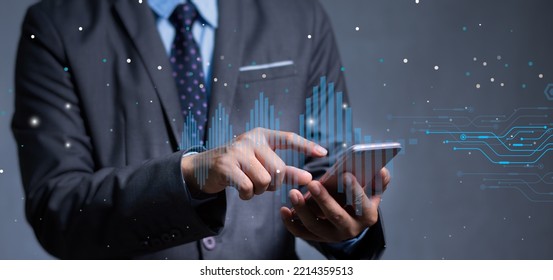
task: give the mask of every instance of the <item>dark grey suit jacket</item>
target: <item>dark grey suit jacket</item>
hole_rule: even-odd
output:
[[[24,21],[16,66],[16,109],[13,121],[13,129],[18,145],[22,177],[25,188],[27,217],[43,247],[53,255],[62,258],[282,259],[296,258],[293,236],[284,228],[279,215],[280,196],[266,193],[249,201],[240,201],[235,191],[228,190],[215,196],[192,197],[181,180],[179,144],[183,121],[170,65],[154,22],[154,17],[146,1],[126,0],[47,0],[30,7]],[[227,109],[236,134],[243,132],[254,100],[262,90],[280,112],[281,130],[298,131],[298,116],[304,111],[306,98],[322,76],[335,83],[337,89],[345,90],[338,53],[329,21],[319,4],[312,0],[221,0],[219,4],[220,17],[213,60],[213,77],[210,115],[218,103]],[[330,257],[345,258],[378,257],[384,246],[382,227],[378,224],[371,228],[354,253],[333,252],[324,245],[316,246]],[[239,66],[274,62],[292,60],[295,64],[263,70],[267,78],[261,78],[261,71],[239,72]],[[215,246],[208,251],[200,240],[215,235]]]

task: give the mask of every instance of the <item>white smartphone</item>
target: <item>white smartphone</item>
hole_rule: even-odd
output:
[[[331,168],[318,180],[323,183],[334,178],[339,180],[341,174],[348,172],[353,174],[361,185],[366,186],[370,183],[374,186],[373,178],[380,178],[376,176],[381,169],[387,165],[389,161],[397,155],[402,148],[400,143],[394,142],[389,143],[382,143],[360,144],[352,145],[341,154]]]

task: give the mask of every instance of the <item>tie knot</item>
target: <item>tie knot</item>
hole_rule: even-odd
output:
[[[169,19],[172,24],[178,29],[180,27],[184,27],[188,30],[190,30],[192,25],[197,18],[198,17],[198,13],[195,7],[192,3],[187,2],[183,4],[179,4],[175,9]]]

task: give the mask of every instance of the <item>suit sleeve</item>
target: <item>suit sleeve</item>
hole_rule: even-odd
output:
[[[21,173],[26,195],[26,215],[39,241],[48,252],[59,258],[95,259],[100,258],[126,258],[167,248],[217,234],[222,227],[226,209],[224,196],[198,199],[191,196],[182,181],[180,166],[182,153],[178,152],[130,166],[98,168],[95,163],[94,150],[79,101],[79,90],[75,88],[70,73],[70,63],[65,57],[63,41],[48,17],[40,8],[39,4],[30,8],[24,21],[17,57],[15,111],[12,122],[12,129],[17,142]],[[196,214],[194,204],[217,203],[219,207],[209,216]]]
[[[308,86],[317,86],[326,83],[320,77],[326,77],[326,82],[334,84],[334,88],[336,92],[341,91],[343,94],[343,103],[349,106],[349,102],[342,65],[330,20],[320,4],[316,0],[313,29],[312,55],[309,75]],[[385,247],[385,242],[381,219],[379,214],[379,221],[367,231],[363,238],[356,242],[354,249],[348,253],[328,247],[323,243],[310,243],[328,258],[333,259],[372,259],[379,258]],[[315,179],[322,176],[328,167],[335,161],[338,154],[342,149],[344,141],[338,141],[328,135],[328,131],[314,130],[312,135],[307,135],[312,139],[327,139],[326,143],[320,143],[329,150],[329,156],[324,159],[308,159],[304,168],[312,173]],[[321,112],[312,112],[316,115]],[[324,104],[329,104],[327,99]],[[325,107],[320,110],[326,110]]]

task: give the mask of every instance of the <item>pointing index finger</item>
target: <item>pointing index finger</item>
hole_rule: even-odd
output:
[[[290,132],[279,131],[273,130],[264,130],[265,135],[269,145],[273,149],[292,149],[300,151],[312,156],[319,157],[323,157],[327,155],[328,151],[323,147],[294,133]]]

